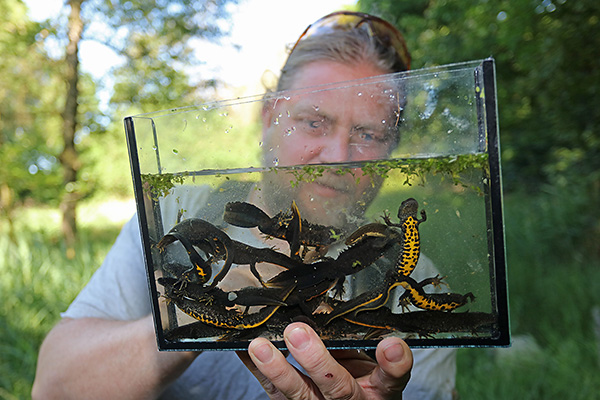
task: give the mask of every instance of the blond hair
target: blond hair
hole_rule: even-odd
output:
[[[277,86],[277,91],[285,90],[290,88],[296,73],[307,64],[318,61],[331,61],[349,65],[356,65],[363,62],[367,62],[387,73],[398,72],[406,70],[406,66],[398,60],[395,48],[385,47],[362,30],[355,29],[346,31],[338,31],[307,37],[299,42],[289,56],[281,72]]]

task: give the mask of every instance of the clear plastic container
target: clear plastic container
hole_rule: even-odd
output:
[[[125,126],[159,348],[163,350],[243,350],[254,337],[265,336],[282,348],[282,329],[294,320],[312,325],[330,348],[372,348],[386,335],[401,336],[413,347],[508,346],[509,332],[494,62],[488,59],[327,85],[169,110],[125,118]]]

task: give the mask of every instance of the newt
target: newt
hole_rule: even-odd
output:
[[[416,267],[420,254],[420,242],[419,225],[427,219],[425,210],[421,210],[421,220],[417,216],[419,206],[418,202],[413,198],[409,198],[401,203],[397,215],[400,222],[396,224],[391,221],[388,214],[384,212],[383,219],[386,224],[391,227],[397,227],[401,229],[401,251],[398,257],[396,266],[398,275],[409,276]]]
[[[326,325],[336,318],[349,314],[355,315],[360,312],[377,309],[385,305],[388,301],[392,290],[398,286],[403,286],[403,282],[409,277],[398,276],[394,271],[389,271],[386,275],[382,283],[378,285],[378,288],[372,291],[363,293],[356,297],[344,303],[339,305],[328,315]],[[421,288],[430,284],[438,287],[442,284],[446,284],[441,280],[445,278],[437,276],[425,279],[419,283]]]
[[[475,300],[475,296],[470,292],[465,294],[453,293],[426,293],[422,287],[428,284],[428,280],[417,282],[413,279],[408,277],[398,283],[405,289],[405,293],[399,298],[399,304],[403,306],[408,302],[421,309],[435,311],[451,311],[466,304],[470,300],[471,302]]]
[[[363,235],[361,239],[352,241],[352,245],[345,249],[335,258],[327,257],[312,263],[306,264],[301,263],[280,273],[268,281],[266,285],[285,285],[291,282],[297,283],[297,287],[301,289],[317,285],[323,281],[332,282],[336,282],[367,267],[382,257],[389,248],[397,240],[395,232],[388,228],[386,233],[382,235]]]
[[[237,290],[225,291],[217,287],[204,286],[193,282],[189,283],[182,288],[178,284],[178,279],[169,277],[158,278],[158,283],[165,287],[166,291],[174,292],[182,296],[198,302],[202,302],[210,305],[214,303],[218,303],[226,307],[233,307],[237,305],[249,307],[254,306],[276,305],[281,306],[288,305],[282,299],[285,295],[285,291],[273,288],[251,287],[247,287]]]
[[[224,221],[232,225],[245,228],[258,228],[260,232],[268,236],[284,240],[290,244],[291,256],[297,258],[299,255],[300,246],[309,247],[313,247],[318,250],[333,243],[339,239],[343,233],[339,228],[312,223],[302,218],[295,202],[292,202],[291,211],[286,213],[282,211],[271,217],[258,207],[250,203],[244,202],[231,202],[226,205],[223,217]]]
[[[402,331],[403,332],[414,332],[422,336],[428,336],[438,333],[466,332],[475,333],[481,329],[491,330],[498,319],[493,314],[481,312],[469,312],[471,311],[451,313],[436,311],[416,311],[408,313],[394,314],[388,307],[383,307],[376,310],[371,310],[358,314],[349,314],[342,317],[345,320],[351,323],[374,329]]]
[[[256,264],[265,262],[279,266],[285,269],[294,268],[302,263],[298,260],[294,259],[269,247],[263,248],[258,248],[232,239],[231,254],[230,252],[231,258],[234,264],[243,265],[249,265],[252,273],[264,288],[266,286],[260,274],[256,268]],[[221,272],[227,272],[222,269]]]
[[[195,271],[200,278],[201,283],[206,283],[210,278],[212,274],[212,263],[219,260],[225,260],[225,263],[221,270],[212,281],[211,286],[214,287],[225,275],[230,268],[233,262],[229,254],[232,244],[231,238],[224,232],[210,223],[199,218],[188,218],[177,224],[157,243],[156,247],[162,252],[169,245],[177,241],[181,243],[187,251],[193,266],[190,270],[186,272],[182,278],[186,281],[191,281],[189,275]],[[194,245],[211,256],[206,261],[195,251]]]
[[[163,296],[169,301],[175,304],[180,310],[201,322],[215,327],[240,330],[258,327],[268,320],[276,311],[281,305],[264,306],[260,311],[250,314],[242,313],[232,310],[228,310],[227,307],[219,302],[212,296],[210,291],[206,291],[204,301],[193,300],[183,291],[176,286],[166,285]],[[285,300],[293,288],[292,286],[283,295],[281,302]]]
[[[297,285],[289,297],[289,304],[299,304],[307,314],[312,314],[313,304],[305,304],[323,297],[330,290],[335,288],[334,298],[343,293],[343,286],[346,276],[354,274],[367,267],[382,257],[393,244],[397,242],[397,235],[395,231],[381,224],[385,229],[383,234],[372,235],[363,233],[360,238],[352,241],[350,246],[344,250],[335,258],[328,257],[309,264],[300,263],[278,274],[266,283],[267,287],[283,287],[293,284]]]

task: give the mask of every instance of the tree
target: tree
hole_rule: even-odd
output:
[[[222,23],[227,14],[225,5],[236,0],[176,0],[172,1],[110,0],[69,0],[66,4],[69,10],[68,24],[61,19],[35,24],[27,19],[25,6],[18,0],[0,0],[4,12],[0,19],[0,49],[3,53],[0,69],[0,98],[2,102],[0,125],[0,173],[0,205],[7,216],[14,205],[27,200],[53,202],[60,198],[63,215],[63,234],[70,247],[77,236],[76,209],[78,201],[91,193],[94,179],[82,171],[94,172],[93,159],[105,164],[106,148],[99,150],[109,134],[122,136],[122,119],[124,115],[145,110],[155,110],[172,106],[173,102],[182,98],[197,99],[198,88],[214,81],[192,83],[186,68],[199,62],[193,57],[192,45],[194,40],[205,39],[214,40],[223,34]],[[116,85],[112,102],[107,109],[98,109],[97,87],[90,77],[79,70],[79,45],[86,40],[96,40],[111,48],[125,59],[125,63],[114,71]],[[51,39],[64,47],[63,57],[49,57],[44,44]],[[60,177],[61,166],[63,174],[62,183]]]
[[[380,14],[393,21],[405,34],[416,68],[494,56],[496,60],[498,100],[504,188],[506,193],[519,191],[534,199],[541,219],[549,213],[554,221],[561,221],[560,227],[553,223],[548,231],[554,239],[545,238],[554,243],[557,253],[568,254],[575,249],[589,251],[597,257],[600,226],[600,107],[600,59],[597,55],[600,44],[600,3],[594,0],[526,0],[522,1],[448,0],[359,0],[360,9]]]
[[[77,229],[76,218],[76,211],[79,194],[76,189],[77,175],[80,165],[78,153],[75,144],[75,136],[77,128],[77,124],[79,93],[78,85],[79,79],[79,44],[81,40],[83,31],[83,22],[81,16],[81,7],[84,0],[69,0],[70,12],[68,22],[68,42],[65,54],[66,73],[65,78],[67,86],[65,105],[62,117],[63,121],[63,138],[64,146],[59,158],[63,168],[64,186],[66,190],[61,203],[61,210],[63,215],[62,224],[62,230],[68,249],[67,255],[72,258],[74,254],[73,248],[76,238]]]
[[[477,0],[360,0],[359,5],[362,10],[379,14],[392,21],[404,32],[413,56],[415,68],[494,56],[497,64],[498,99],[503,161],[506,189],[511,190],[519,186],[536,191],[546,184],[568,186],[582,179],[600,196],[600,110],[593,105],[600,104],[600,59],[595,56],[600,45],[600,3],[593,0],[568,1],[564,0],[487,1]]]
[[[114,185],[114,181],[128,182],[128,179],[115,179],[108,183],[114,176],[107,175],[105,165],[121,165],[126,157],[124,141],[115,139],[123,137],[122,118],[127,115],[170,107],[176,102],[197,97],[198,89],[205,83],[193,84],[185,68],[198,63],[192,50],[193,41],[200,39],[216,39],[224,33],[218,24],[227,16],[226,7],[233,0],[153,1],[131,0],[125,1],[103,0],[86,0],[81,14],[84,25],[83,40],[92,40],[100,42],[122,56],[125,62],[113,71],[115,85],[108,111],[110,124],[101,127],[104,142],[122,143],[112,155],[101,150],[97,143],[91,146],[90,157],[96,161],[95,176],[104,180],[105,186]],[[109,162],[110,158],[118,155],[121,159],[114,163]]]
[[[48,57],[43,44],[44,39],[51,34],[51,29],[47,24],[31,22],[26,15],[26,9],[22,2],[15,0],[0,0],[0,7],[3,11],[0,15],[0,52],[2,56],[0,62],[0,209],[4,218],[11,224],[14,209],[28,199],[52,204],[60,195],[61,179],[56,156],[60,150],[60,141],[57,134],[60,130],[60,110],[59,102],[63,97],[59,95],[62,73],[59,63]]]

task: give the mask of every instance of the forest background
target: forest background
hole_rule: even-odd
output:
[[[65,5],[69,18],[36,22],[30,19],[21,0],[0,0],[0,175],[0,399],[29,398],[38,349],[45,335],[102,261],[123,222],[120,218],[101,218],[104,209],[114,215],[116,204],[130,203],[133,196],[122,122],[124,116],[203,102],[226,85],[212,78],[192,79],[188,69],[197,62],[190,47],[194,38],[217,41],[227,34],[228,11],[236,2],[223,0],[166,1],[116,0],[68,0]],[[527,0],[523,1],[449,0],[360,0],[353,8],[383,16],[401,29],[412,52],[414,69],[493,56],[496,61],[504,188],[511,327],[515,339],[513,349],[459,349],[458,391],[464,399],[547,398],[600,399],[600,224],[600,4],[595,0]],[[79,68],[78,43],[83,39],[92,39],[109,46],[127,61],[110,71],[113,84],[108,101],[100,98],[101,86]],[[91,21],[104,22],[104,31],[90,31]],[[47,45],[58,42],[63,50],[58,58]]]

